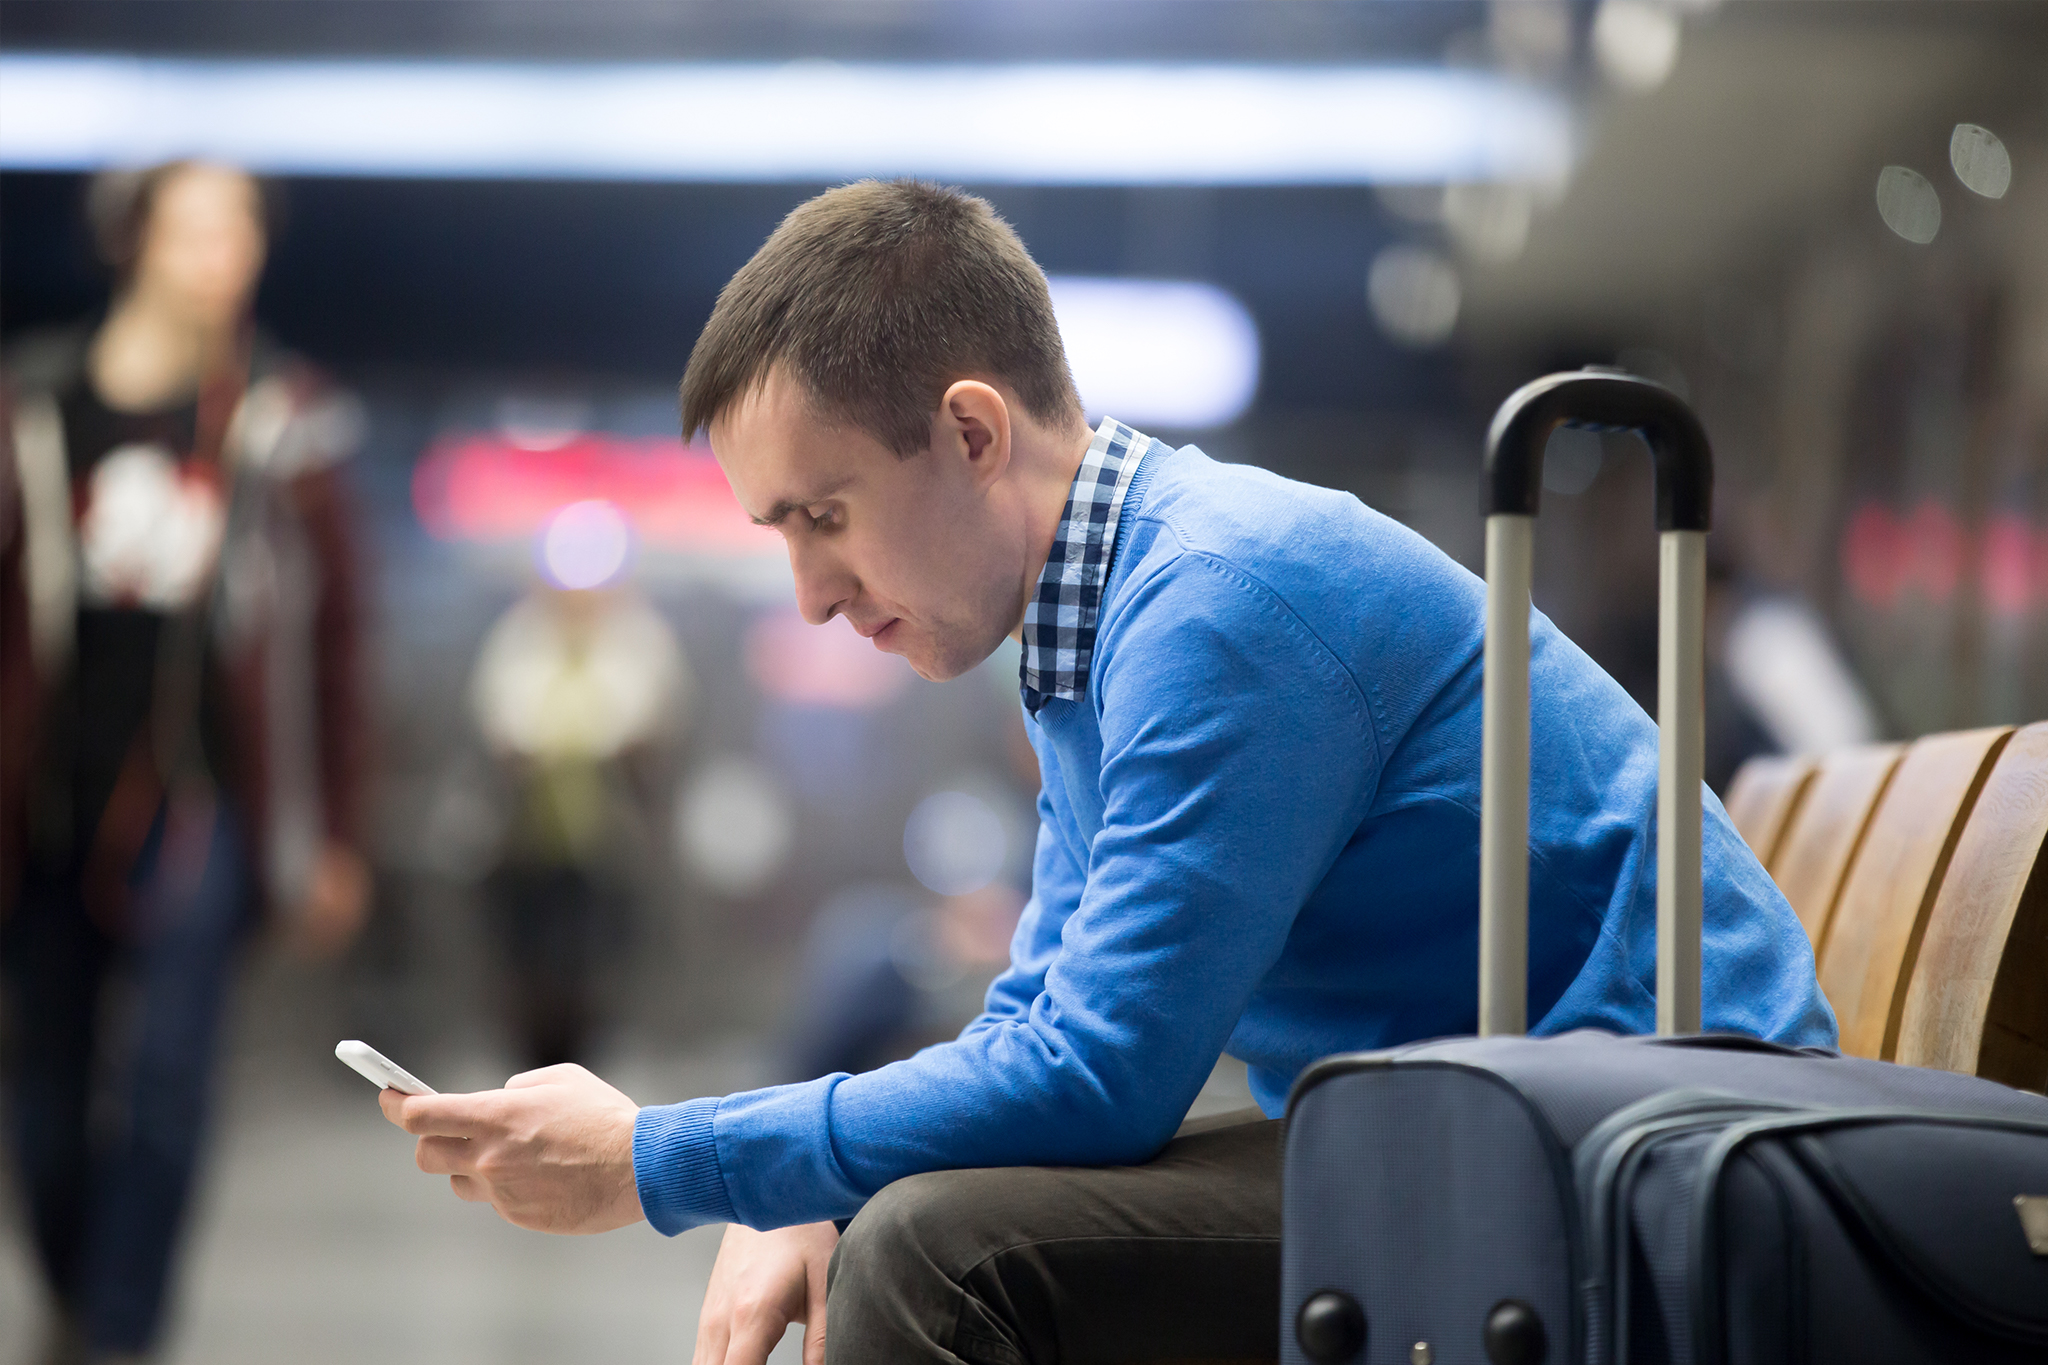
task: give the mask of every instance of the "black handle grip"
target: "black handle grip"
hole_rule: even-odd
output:
[[[1553,374],[1531,382],[1512,394],[1497,411],[1489,431],[1484,462],[1486,514],[1537,515],[1543,452],[1550,435],[1561,425],[1601,430],[1634,430],[1645,439],[1654,457],[1657,530],[1709,530],[1712,490],[1712,457],[1703,425],[1685,402],[1660,384],[1615,370],[1592,366],[1585,370]]]

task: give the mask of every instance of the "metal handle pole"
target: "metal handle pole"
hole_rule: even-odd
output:
[[[1702,965],[1702,874],[1704,726],[1703,627],[1705,576],[1705,531],[1671,530],[1660,533],[1659,752],[1657,878],[1657,1032],[1662,1035],[1698,1033],[1701,1027]]]
[[[1486,519],[1486,630],[1484,648],[1479,968],[1480,992],[1478,1031],[1482,1036],[1526,1032],[1527,1001],[1530,761],[1530,624],[1534,518],[1525,514],[1493,514]]]
[[[1489,428],[1483,467],[1487,531],[1488,586],[1481,873],[1481,1033],[1522,1032],[1526,1025],[1529,762],[1529,598],[1533,518],[1539,509],[1543,446],[1560,424],[1637,431],[1655,459],[1656,523],[1661,534],[1657,1024],[1660,1034],[1697,1032],[1701,1022],[1703,679],[1704,536],[1712,518],[1712,456],[1705,429],[1685,402],[1661,386],[1620,372],[1591,367],[1582,371],[1549,375],[1525,385],[1503,403]]]

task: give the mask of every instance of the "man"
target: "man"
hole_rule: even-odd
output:
[[[863,182],[800,206],[725,289],[683,380],[684,427],[704,426],[741,505],[786,536],[802,611],[817,624],[837,615],[935,680],[959,676],[1012,634],[1023,641],[1023,700],[1043,776],[1032,896],[984,1013],[955,1040],[874,1072],[644,1110],[588,1074],[557,1067],[481,1096],[382,1099],[419,1143],[419,1164],[525,1226],[588,1232],[646,1218],[664,1232],[728,1221],[697,1338],[699,1364],[758,1365],[790,1320],[806,1322],[806,1360],[1272,1359],[1278,1344],[1278,1116],[1293,1076],[1318,1055],[1474,1029],[1482,585],[1425,541],[1349,497],[1167,447],[1108,419],[1089,431],[1069,376],[1042,276],[1012,232],[979,200],[921,184]],[[1645,714],[1540,617],[1535,626],[1530,1002],[1537,1033],[1591,1026],[1641,1033],[1653,1025],[1655,730]],[[1705,828],[1707,1026],[1809,1044],[1835,1036],[1800,925],[1710,797]],[[1260,1112],[1174,1134],[1222,1051],[1246,1060]]]
[[[358,593],[341,470],[359,428],[352,404],[252,329],[250,312],[268,244],[260,186],[236,168],[186,162],[98,178],[88,207],[116,285],[111,308],[92,326],[24,341],[10,357],[0,473],[0,958],[5,970],[5,1086],[10,1140],[40,1261],[60,1311],[49,1360],[138,1358],[155,1344],[201,1146],[230,968],[259,901],[273,901],[304,948],[332,953],[356,932],[368,900],[356,802],[365,743],[357,673]]]

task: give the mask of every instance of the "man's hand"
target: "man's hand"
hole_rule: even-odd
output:
[[[692,1365],[763,1365],[791,1322],[806,1324],[802,1354],[804,1365],[823,1365],[825,1357],[827,1268],[839,1236],[834,1224],[827,1222],[783,1228],[763,1234],[734,1223],[726,1228],[703,1304]]]
[[[423,1172],[448,1175],[455,1194],[467,1201],[490,1203],[505,1220],[528,1229],[567,1234],[602,1233],[643,1219],[634,1175],[632,1141],[638,1108],[631,1099],[577,1064],[551,1066],[512,1077],[502,1090],[466,1094],[409,1096],[388,1088],[379,1095],[384,1112],[394,1124],[419,1137],[415,1159]]]

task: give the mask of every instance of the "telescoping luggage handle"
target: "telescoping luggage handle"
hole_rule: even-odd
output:
[[[1709,526],[1712,483],[1711,454],[1703,427],[1688,406],[1667,388],[1621,371],[1596,367],[1538,378],[1509,397],[1493,418],[1485,454],[1487,604],[1484,653],[1479,1032],[1483,1035],[1525,1033],[1527,1006],[1530,755],[1530,622],[1534,527],[1546,441],[1559,426],[1636,431],[1654,456],[1656,523],[1660,535],[1659,746],[1657,873],[1657,1029],[1660,1034],[1696,1033],[1701,1023],[1704,540]]]

